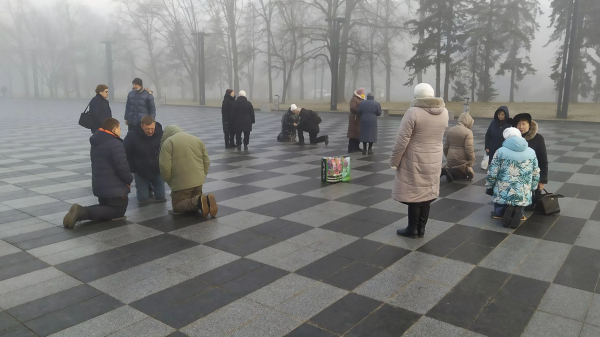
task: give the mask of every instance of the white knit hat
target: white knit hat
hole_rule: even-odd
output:
[[[435,97],[435,92],[431,85],[430,85],[426,83],[420,83],[415,87],[414,92],[414,97],[417,98],[428,98]]]
[[[297,108],[298,107],[294,104],[291,104],[290,107],[290,111],[295,111]]]
[[[244,90],[240,90],[238,96],[245,97],[246,97],[246,92]]]
[[[507,139],[514,137],[522,137],[521,133],[517,128],[511,127],[510,128],[506,128],[503,132],[503,136],[506,140]]]

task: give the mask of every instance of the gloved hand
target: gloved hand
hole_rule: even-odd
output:
[[[485,193],[488,195],[493,196],[493,189],[486,189]]]

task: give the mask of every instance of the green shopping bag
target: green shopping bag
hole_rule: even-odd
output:
[[[337,156],[333,157],[323,157],[321,161],[321,177],[322,181],[326,183],[349,182],[351,179],[350,171],[351,172],[350,160],[350,156]]]

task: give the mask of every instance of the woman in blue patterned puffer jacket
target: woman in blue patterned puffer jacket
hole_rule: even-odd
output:
[[[522,220],[526,220],[523,213],[524,208],[532,203],[531,196],[533,191],[537,188],[540,178],[540,171],[535,152],[530,148],[518,129],[510,127],[503,132],[505,140],[502,146],[495,154],[489,166],[486,181],[486,193],[493,196],[494,208],[491,216],[502,220],[503,227],[517,228]]]

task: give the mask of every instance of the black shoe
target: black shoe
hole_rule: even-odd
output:
[[[368,151],[368,155],[374,155],[374,153],[370,148]]]
[[[442,168],[442,175],[445,176],[448,183],[452,183],[453,182],[453,178],[449,172],[446,168]]]
[[[329,138],[330,137],[326,136],[325,141],[325,145],[328,146],[329,142]]]
[[[237,146],[237,150],[241,150],[241,145],[237,145],[236,148]]]
[[[367,149],[363,149],[362,151],[362,155],[367,155]]]
[[[296,142],[295,145],[304,146],[305,144],[305,142]]]
[[[515,207],[509,205],[506,209],[502,219],[502,226],[506,228],[509,228],[512,222],[513,217],[514,215]]]
[[[248,149],[248,145],[244,145],[244,150],[247,151]]]
[[[416,226],[412,226],[409,224],[406,228],[397,230],[397,235],[406,237],[411,238],[418,238],[418,230]]]
[[[513,216],[509,225],[509,228],[514,229],[518,228],[522,220],[525,220],[524,217],[522,219],[522,213],[523,207],[517,206],[515,206]]]

